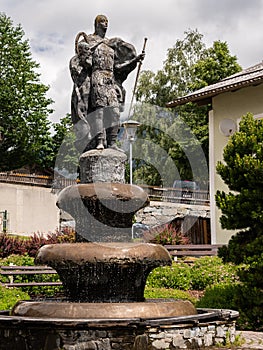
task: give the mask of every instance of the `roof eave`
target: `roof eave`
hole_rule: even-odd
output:
[[[191,95],[187,95],[183,97],[177,99],[166,104],[166,107],[170,108],[185,104],[189,102],[197,103],[199,105],[206,105],[212,102],[212,97],[227,92],[235,91],[240,89],[244,87],[253,86],[261,84],[263,81],[263,76],[259,77],[253,79],[249,79],[245,81],[232,84],[228,86],[225,86],[217,88],[212,88],[213,84],[211,87],[211,90],[209,90],[199,93],[201,92],[196,91],[196,93],[192,93]]]

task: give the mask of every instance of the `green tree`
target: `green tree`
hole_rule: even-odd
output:
[[[76,174],[78,166],[78,162],[80,154],[77,150],[75,146],[75,141],[76,139],[71,119],[71,117],[68,113],[64,118],[61,118],[60,122],[53,124],[54,134],[52,140],[53,150],[52,154],[53,158],[51,160],[52,167],[58,172],[62,170],[66,171],[68,175],[71,174]]]
[[[216,168],[219,174],[232,192],[226,193],[223,191],[218,191],[216,195],[216,202],[222,213],[220,220],[223,228],[230,229],[245,229],[250,228],[256,231],[262,228],[263,222],[263,198],[262,194],[263,180],[263,121],[254,119],[252,114],[248,114],[241,119],[239,130],[230,139],[223,152],[224,163],[219,161]]]
[[[143,71],[140,77],[137,90],[136,97],[139,102],[150,104],[156,106],[165,107],[166,103],[202,87],[216,82],[241,70],[236,57],[230,54],[227,44],[216,40],[211,48],[206,48],[203,42],[203,35],[196,30],[191,30],[185,31],[185,36],[183,40],[177,40],[174,46],[167,50],[167,56],[162,69],[154,73],[150,71]],[[149,127],[140,126],[140,136],[155,142],[162,146],[175,163],[179,171],[180,178],[191,180],[193,176],[187,153],[197,152],[196,140],[201,146],[205,156],[208,162],[208,111],[212,106],[198,106],[188,102],[186,105],[176,107],[169,111],[169,117],[163,117],[164,112],[160,113],[156,118],[164,118],[162,125],[161,133],[154,127],[149,132]],[[143,182],[156,185],[160,184],[160,176],[154,173],[156,170],[148,164],[140,162],[140,166],[135,172],[135,180],[137,175],[144,178]],[[146,115],[140,108],[140,113],[134,113],[134,118],[140,118],[141,122]],[[189,134],[189,127],[193,137],[186,139],[184,136]],[[181,140],[181,144],[175,141],[177,137]],[[150,125],[157,125],[155,121]],[[167,138],[167,130],[170,131]],[[179,127],[182,131],[177,131]],[[173,135],[170,133],[174,130]],[[146,154],[150,153],[145,150]]]
[[[199,89],[205,86],[213,84],[241,70],[240,66],[237,62],[237,57],[231,55],[227,43],[219,41],[215,41],[212,46],[204,51],[203,57],[196,62],[191,69],[193,78],[190,84],[191,90]]]
[[[218,173],[228,186],[230,192],[221,191],[217,191],[216,196],[216,204],[221,209],[222,213],[220,220],[223,229],[236,229],[241,230],[231,238],[228,245],[220,249],[219,253],[223,258],[225,262],[231,261],[237,264],[245,264],[239,270],[238,274],[243,283],[242,292],[239,296],[238,305],[242,311],[241,318],[256,330],[263,330],[263,278],[262,274],[263,266],[263,200],[262,192],[263,182],[263,120],[257,120],[249,113],[241,118],[239,130],[230,139],[224,150],[223,155],[224,162],[218,162],[216,169]]]
[[[202,58],[205,52],[205,46],[202,41],[203,35],[196,30],[191,30],[191,29],[185,32],[185,36],[183,40],[178,39],[173,47],[167,50],[167,57],[161,70],[158,70],[156,74],[150,71],[144,71],[141,73],[136,93],[136,97],[138,101],[155,105],[162,107],[165,107],[167,103],[178,97],[182,96],[189,92],[189,87],[192,83],[193,79],[193,67],[196,62]]]
[[[0,68],[1,72],[0,81],[0,130],[2,138],[0,145],[1,158],[0,169],[2,171],[15,169],[24,165],[46,167],[46,157],[52,150],[50,127],[48,116],[52,111],[49,107],[52,101],[45,96],[49,88],[40,82],[40,74],[36,72],[39,65],[32,58],[28,40],[24,40],[24,33],[20,24],[15,27],[11,19],[3,13],[0,13]]]

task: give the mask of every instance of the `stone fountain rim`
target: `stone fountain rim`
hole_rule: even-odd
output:
[[[61,198],[66,199],[70,196],[71,200],[77,198],[97,198],[105,200],[106,199],[112,200],[114,198],[121,200],[131,200],[131,199],[148,203],[149,202],[148,195],[140,186],[132,184],[121,183],[115,182],[97,182],[93,183],[80,183],[71,185],[66,187],[61,191],[59,195],[59,199],[61,200]]]
[[[50,263],[51,260],[55,263],[60,261],[63,265],[67,260],[78,264],[93,263],[112,263],[116,260],[116,263],[129,262],[145,262],[149,263],[151,260],[155,265],[164,264],[166,265],[171,264],[171,257],[168,251],[162,245],[151,243],[141,243],[119,242],[76,242],[74,243],[51,244],[41,247],[35,260],[37,264],[46,263]],[[141,250],[137,249],[141,246]]]
[[[41,325],[46,326],[50,328],[50,324],[55,327],[72,327],[72,326],[81,328],[94,327],[100,326],[100,328],[111,327],[144,326],[142,327],[151,326],[160,326],[158,327],[173,325],[178,325],[182,324],[184,326],[212,322],[219,322],[217,321],[225,322],[228,320],[236,320],[239,316],[239,312],[231,309],[219,309],[197,308],[198,314],[185,316],[149,318],[136,318],[96,319],[83,318],[83,319],[47,318],[27,317],[19,316],[3,315],[4,312],[6,315],[6,310],[0,311],[0,324],[3,322],[14,323],[14,325],[30,324],[31,325],[37,327]]]
[[[175,299],[171,298],[167,299],[146,299],[145,301],[137,302],[72,302],[66,299],[55,300],[51,299],[20,301],[15,305],[11,312],[12,316],[52,318],[55,310],[55,318],[76,319],[81,319],[85,318],[92,319],[146,319],[165,318],[198,314],[194,306],[189,300]]]

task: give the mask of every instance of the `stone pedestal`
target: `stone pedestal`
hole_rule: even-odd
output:
[[[133,217],[136,212],[149,204],[148,195],[140,187],[132,185],[125,184],[125,162],[127,158],[123,152],[111,149],[95,150],[88,151],[81,155],[79,164],[80,168],[80,184],[74,186],[70,186],[61,191],[58,197],[57,206],[70,214],[75,219],[76,225],[76,242],[128,242],[132,240],[131,230]]]
[[[127,158],[125,153],[108,148],[103,150],[91,150],[84,153],[80,156],[79,164],[80,170],[80,182],[83,183],[111,182],[120,183],[125,183],[125,163]]]

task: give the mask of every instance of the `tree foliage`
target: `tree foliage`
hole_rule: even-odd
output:
[[[230,229],[245,229],[250,228],[256,230],[262,226],[263,222],[263,198],[262,194],[263,180],[263,121],[254,119],[253,115],[250,113],[243,117],[240,123],[239,131],[232,136],[224,150],[223,154],[224,162],[218,162],[216,169],[219,174],[232,192],[227,193],[223,191],[218,191],[216,195],[216,200],[217,206],[222,210],[222,216],[220,220],[223,228]]]
[[[161,133],[152,127],[150,132],[149,127],[140,126],[140,137],[151,140],[163,147],[175,163],[181,179],[185,179],[192,180],[193,176],[187,153],[185,151],[185,146],[190,153],[197,152],[196,141],[200,144],[207,161],[208,159],[208,112],[210,106],[200,106],[190,103],[175,108],[165,114],[164,109],[167,103],[177,98],[185,95],[195,90],[218,81],[241,70],[236,57],[231,55],[226,42],[214,41],[212,48],[207,48],[203,42],[203,35],[196,30],[189,29],[182,40],[178,39],[173,47],[167,50],[167,56],[162,69],[154,73],[150,71],[143,71],[140,76],[136,96],[137,100],[142,103],[162,107],[163,111],[158,114],[157,119],[163,118]],[[143,177],[145,183],[156,185],[160,184],[160,177],[149,163],[144,164],[140,161],[140,167],[136,169],[135,176]],[[185,141],[184,147],[177,142],[176,138],[171,135],[167,137],[167,130],[174,130],[175,134],[181,133],[180,138],[181,142]],[[140,109],[140,115],[135,111],[134,116],[143,119],[148,112],[144,113]],[[191,138],[186,139],[182,136],[189,134],[188,128],[192,134]],[[150,124],[156,126],[156,120]],[[177,131],[179,127],[182,131]],[[146,148],[145,153],[149,153]]]
[[[1,72],[0,81],[0,130],[2,137],[0,145],[1,159],[0,170],[10,170],[18,168],[26,164],[33,167],[36,164],[43,167],[45,166],[46,156],[52,152],[52,145],[50,131],[50,123],[47,118],[51,111],[49,106],[53,101],[45,96],[49,88],[40,82],[40,76],[37,72],[39,66],[32,58],[28,41],[24,39],[24,33],[20,24],[15,27],[9,17],[1,13],[0,16],[0,68]]]
[[[189,30],[185,32],[185,36],[183,40],[178,39],[173,47],[167,50],[167,56],[162,69],[158,70],[156,74],[150,71],[143,71],[140,77],[136,95],[137,100],[141,102],[148,103],[162,107],[165,107],[167,103],[178,97],[182,96],[189,92],[190,86],[193,80],[193,66],[203,57],[205,50],[205,46],[202,41],[203,35],[196,30]]]
[[[223,213],[220,219],[223,228],[230,229],[242,229],[237,234],[233,235],[228,244],[219,250],[219,253],[223,258],[225,262],[231,261],[237,264],[243,263],[244,265],[239,269],[238,274],[244,286],[246,292],[239,295],[239,303],[243,312],[242,317],[246,316],[250,324],[253,324],[254,329],[262,330],[263,290],[263,280],[262,276],[263,262],[263,213],[263,198],[262,194],[263,178],[263,120],[257,120],[249,113],[242,117],[240,124],[239,131],[232,136],[224,150],[223,155],[224,162],[218,162],[216,169],[218,173],[228,186],[230,192],[221,191],[217,191],[216,196],[216,203]]]
[[[73,128],[71,117],[68,113],[64,118],[61,118],[61,120],[53,125],[54,129],[54,134],[52,139],[53,147],[53,153],[52,166],[56,172],[63,170],[66,176],[71,176],[69,175],[75,176],[77,172],[78,166],[78,162],[80,154],[77,150],[75,146],[75,142],[76,138]]]

